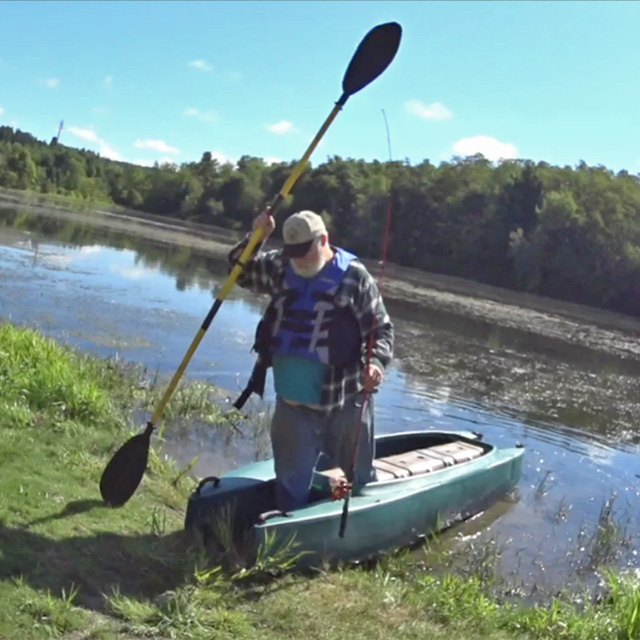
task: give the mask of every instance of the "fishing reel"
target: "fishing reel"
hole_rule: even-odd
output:
[[[345,477],[340,477],[338,478],[331,478],[330,483],[331,493],[331,497],[332,501],[341,500],[345,499],[350,492],[352,488],[352,483],[348,482]]]

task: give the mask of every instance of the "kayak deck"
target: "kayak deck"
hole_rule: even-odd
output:
[[[375,459],[373,463],[377,478],[377,482],[381,482],[426,474],[477,458],[483,455],[485,451],[482,446],[459,440],[420,449],[411,450],[406,452]],[[317,475],[332,480],[338,480],[345,479],[343,470],[338,467],[317,471]]]

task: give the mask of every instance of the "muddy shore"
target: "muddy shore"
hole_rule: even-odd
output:
[[[486,323],[547,338],[554,343],[583,347],[617,357],[640,361],[640,320],[630,317],[584,306],[508,290],[458,278],[425,272],[392,264],[386,264],[382,286],[384,298],[390,302],[463,317],[471,321]],[[92,223],[115,231],[132,232],[160,243],[177,244],[206,252],[214,259],[225,260],[229,247],[245,234],[132,211],[71,211],[57,205],[39,203],[34,199],[27,201],[11,194],[0,194],[0,204],[9,207],[18,205],[39,214],[60,216],[86,223],[89,215]],[[376,261],[364,261],[374,275],[378,274],[379,268]],[[277,246],[277,241],[269,241],[270,246]]]

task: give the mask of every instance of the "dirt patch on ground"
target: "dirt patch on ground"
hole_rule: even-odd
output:
[[[625,316],[593,308],[494,287],[459,278],[429,273],[392,264],[387,264],[382,285],[384,298],[420,308],[459,315],[469,319],[538,335],[628,359],[640,360],[640,319]],[[230,247],[242,237],[243,233],[136,212],[83,211],[69,211],[60,207],[30,203],[28,207],[41,214],[56,215],[86,223],[89,216],[92,223],[112,229],[135,233],[161,243],[185,246],[208,253],[212,258],[224,260]],[[380,267],[376,261],[364,261],[371,272],[377,276]],[[269,241],[270,246],[278,246],[277,241]]]

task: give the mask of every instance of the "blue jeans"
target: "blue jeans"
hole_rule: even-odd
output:
[[[278,396],[271,424],[271,438],[275,464],[277,508],[283,511],[289,511],[303,506],[307,503],[314,469],[321,453],[328,456],[335,466],[341,467],[346,475],[350,470],[362,398],[362,393],[347,399],[343,407],[329,412],[318,411],[304,406],[292,406]],[[354,490],[367,483],[375,480],[373,461],[375,453],[374,436],[374,411],[372,395],[368,395],[363,415],[353,482]]]

